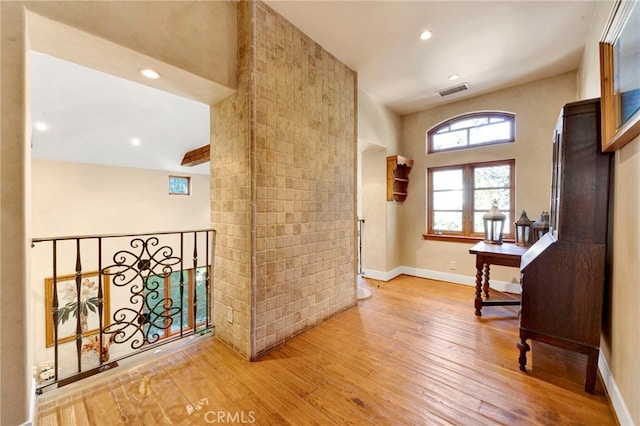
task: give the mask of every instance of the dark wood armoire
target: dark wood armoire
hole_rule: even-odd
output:
[[[600,339],[607,254],[608,214],[612,155],[601,151],[600,134],[600,99],[568,103],[562,110],[554,136],[550,221],[550,232],[534,244],[522,257],[521,268],[522,299],[520,321],[520,341],[517,345],[520,350],[520,369],[526,371],[526,353],[531,349],[526,339],[532,339],[588,355],[585,391],[593,393],[595,387]]]

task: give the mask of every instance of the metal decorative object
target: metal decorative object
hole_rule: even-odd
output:
[[[483,215],[483,219],[485,236],[485,242],[492,244],[503,244],[503,230],[506,217],[498,208],[497,200],[493,200],[491,208],[488,212]]]
[[[549,231],[550,223],[550,217],[549,212],[543,211],[538,219],[532,224],[533,238],[533,242],[538,241],[545,234]]]
[[[113,313],[113,322],[103,329],[103,333],[113,335],[113,343],[123,343],[131,340],[131,349],[140,349],[143,345],[155,343],[161,337],[157,330],[164,330],[170,328],[175,318],[182,319],[182,308],[170,298],[164,297],[164,293],[161,287],[165,276],[170,275],[174,270],[173,266],[180,264],[181,258],[173,255],[173,248],[169,246],[158,247],[159,241],[157,237],[150,237],[145,240],[138,238],[131,240],[130,246],[137,251],[121,250],[114,254],[113,259],[115,263],[102,269],[103,274],[111,275],[113,285],[119,287],[130,285],[130,301],[134,307],[124,307],[117,310]],[[181,274],[180,292],[183,291],[183,275]]]
[[[532,226],[533,222],[527,216],[526,211],[523,210],[521,215],[519,219],[514,223],[515,227],[516,239],[515,245],[523,247],[527,247],[531,246],[533,237],[532,236]]]

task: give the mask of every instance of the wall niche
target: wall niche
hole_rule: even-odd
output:
[[[409,174],[413,165],[413,160],[412,160],[400,155],[396,155],[387,157],[387,201],[403,202],[407,198],[409,179]]]

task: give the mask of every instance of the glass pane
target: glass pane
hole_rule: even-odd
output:
[[[474,188],[483,188],[510,187],[511,182],[510,179],[510,166],[506,165],[502,166],[478,167],[474,168]]]
[[[431,138],[432,138],[433,150],[440,150],[463,146],[467,146],[467,131],[465,130],[456,131],[442,134],[437,133],[432,135]]]
[[[143,313],[147,316],[148,320],[144,326],[144,332],[148,339],[152,342],[164,336],[164,329],[161,328],[163,324],[162,323],[161,317],[163,310],[162,301],[164,298],[164,277],[153,276],[146,279],[144,288],[145,302]]]
[[[487,189],[485,190],[478,190],[474,191],[474,210],[478,211],[487,212],[491,207],[493,200],[497,200],[499,209],[504,210],[502,209],[510,210],[510,189]]]
[[[440,190],[457,189],[463,189],[463,174],[462,169],[456,169],[454,170],[449,170],[435,171],[431,173],[431,178],[433,182],[433,187],[434,191]]]
[[[433,231],[462,231],[462,212],[433,212]]]
[[[479,117],[473,118],[458,121],[450,125],[450,129],[453,130],[465,129],[473,127],[480,126],[487,124],[488,120],[486,117]]]
[[[179,312],[172,316],[171,332],[179,331],[181,327],[185,329],[189,327],[188,314],[189,287],[188,278],[188,271],[182,271],[182,275],[184,284],[182,296],[182,306],[181,310],[183,323],[181,324]],[[177,271],[171,274],[171,293],[172,307],[180,307],[181,294],[180,289],[180,278],[181,272]]]
[[[196,319],[196,323],[198,323],[206,321],[207,315],[207,305],[206,282],[206,277],[207,267],[201,267],[196,269],[195,275],[196,279],[197,304]]]
[[[483,220],[482,218],[485,212],[480,212],[476,211],[475,213],[474,211],[474,219],[473,228],[475,233],[483,233],[484,235],[484,225]]]
[[[463,204],[463,192],[460,190],[454,190],[452,191],[441,191],[433,193],[433,210],[457,210],[461,211]]]
[[[179,194],[186,195],[190,194],[190,177],[169,176],[169,194]]]
[[[509,140],[511,137],[511,122],[507,121],[483,126],[470,129],[469,140],[469,144],[480,144],[495,141]]]

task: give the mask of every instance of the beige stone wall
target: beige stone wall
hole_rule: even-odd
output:
[[[263,3],[239,2],[238,7],[238,94],[212,107],[212,220],[218,232],[216,254],[214,315],[217,334],[245,356],[253,358],[339,311],[355,304],[356,242],[355,194],[356,180],[356,74]],[[233,324],[226,321],[229,306],[235,311]]]
[[[255,152],[256,176],[255,249],[255,319],[254,354],[259,354],[355,303],[355,274],[356,100],[356,74],[266,5],[259,2],[255,4]]]

